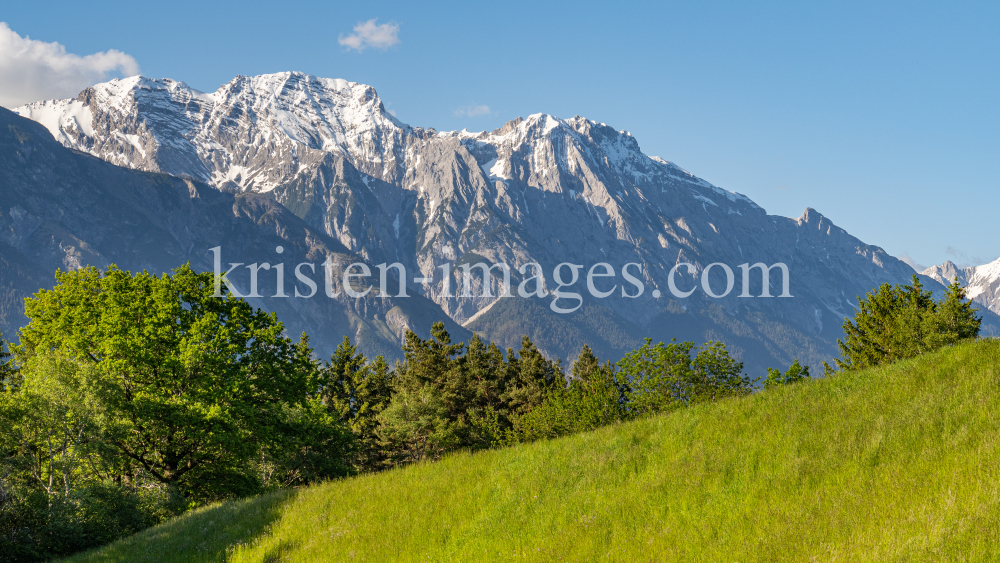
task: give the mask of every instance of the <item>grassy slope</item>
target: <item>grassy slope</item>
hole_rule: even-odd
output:
[[[441,462],[326,484],[298,492],[211,507],[73,561],[213,561],[226,556],[229,561],[592,561],[597,560],[644,561],[685,560],[710,561],[975,561],[1000,559],[1000,426],[1000,341],[981,341],[887,368],[816,380],[572,437],[503,450],[451,456]]]

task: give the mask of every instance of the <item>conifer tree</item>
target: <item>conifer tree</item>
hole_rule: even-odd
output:
[[[944,299],[937,305],[936,313],[931,323],[930,331],[934,336],[931,344],[938,347],[978,336],[982,318],[977,316],[971,302],[966,297],[966,290],[955,280],[947,287]]]
[[[566,383],[562,369],[560,359],[554,362],[546,358],[536,347],[526,334],[522,339],[520,351],[515,355],[513,349],[508,349],[508,364],[510,383],[505,398],[508,403],[512,415],[524,414],[543,402],[548,391],[554,388],[565,387]]]
[[[390,464],[397,464],[437,458],[444,453],[459,447],[468,436],[470,428],[466,414],[470,392],[465,371],[461,369],[459,357],[465,346],[461,343],[454,344],[443,323],[437,322],[432,327],[430,339],[424,340],[412,332],[407,332],[403,346],[405,361],[397,365],[396,376],[393,381],[393,395],[390,403],[378,417],[379,427],[377,431],[379,440]]]
[[[390,404],[392,387],[392,374],[388,364],[381,355],[371,362],[351,342],[346,335],[344,339],[320,371],[320,393],[323,402],[331,413],[351,430],[356,442],[354,464],[357,471],[369,471],[377,469],[383,460],[377,437],[378,415]]]
[[[918,277],[914,275],[910,286],[894,286],[884,284],[861,299],[854,319],[846,319],[843,326],[846,338],[837,342],[842,357],[834,360],[840,369],[859,369],[876,366],[915,356],[961,340],[978,336],[980,320],[975,314],[975,310],[965,298],[965,291],[955,282],[949,286],[943,301],[937,302],[930,292],[924,289]]]

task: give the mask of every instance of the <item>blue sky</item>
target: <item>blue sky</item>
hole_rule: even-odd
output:
[[[748,195],[772,214],[798,217],[808,205],[858,237],[926,266],[950,259],[962,265],[986,263],[1000,257],[1000,237],[995,226],[1000,209],[1000,4],[834,3],[572,3],[512,2],[491,4],[388,2],[174,2],[164,3],[108,2],[8,2],[0,16],[17,35],[63,44],[68,52],[83,55],[115,49],[134,57],[143,75],[179,79],[209,92],[235,76],[294,70],[372,84],[399,119],[412,125],[440,129],[493,129],[513,118],[543,111],[563,118],[579,114],[632,132],[646,153],[666,158],[716,185]],[[357,50],[341,44],[357,24],[373,19],[398,26],[395,45]]]

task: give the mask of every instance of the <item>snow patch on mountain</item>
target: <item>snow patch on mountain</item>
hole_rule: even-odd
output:
[[[93,126],[93,115],[89,107],[77,100],[51,100],[43,102],[37,102],[23,106],[14,109],[15,113],[38,122],[45,126],[57,140],[64,144],[71,142],[66,131],[75,131],[92,138],[95,134]]]

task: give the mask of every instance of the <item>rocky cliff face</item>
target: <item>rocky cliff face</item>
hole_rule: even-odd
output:
[[[833,355],[843,318],[852,314],[856,298],[882,282],[907,283],[913,270],[877,247],[859,241],[810,208],[797,219],[772,216],[744,196],[717,187],[660,158],[646,156],[630,133],[580,117],[561,119],[543,113],[516,119],[491,132],[444,132],[407,126],[386,113],[371,86],[293,73],[237,78],[210,94],[200,93],[179,82],[135,77],[90,87],[74,100],[39,102],[15,110],[44,124],[62,144],[121,166],[197,180],[224,192],[267,195],[317,231],[372,264],[400,262],[407,268],[410,291],[431,301],[451,319],[509,346],[527,332],[550,354],[572,356],[585,341],[608,357],[632,348],[644,338],[724,339],[756,370],[798,359],[814,364]],[[517,270],[534,261],[542,266],[548,292],[556,287],[552,269],[565,262],[584,266],[574,290],[582,294],[579,308],[567,315],[553,312],[553,297],[505,297],[500,275],[492,278],[487,292],[481,276],[474,277],[469,297],[461,296],[461,266],[479,263],[509,265],[514,289],[527,277]],[[757,271],[744,298],[739,264],[787,264],[792,298],[763,297]],[[710,298],[700,286],[705,269],[715,262],[730,266],[736,287],[723,298]],[[601,299],[586,292],[586,272],[597,262],[609,263],[617,276],[601,288],[616,292]],[[721,294],[728,284],[723,268],[716,266],[706,276],[714,293]],[[684,261],[675,278],[678,288],[697,290],[683,298],[670,291],[668,272]],[[634,298],[637,288],[627,284],[621,269],[628,263],[645,290]],[[782,294],[779,271],[771,273],[770,295]],[[578,302],[565,298],[559,303],[571,308]]]

